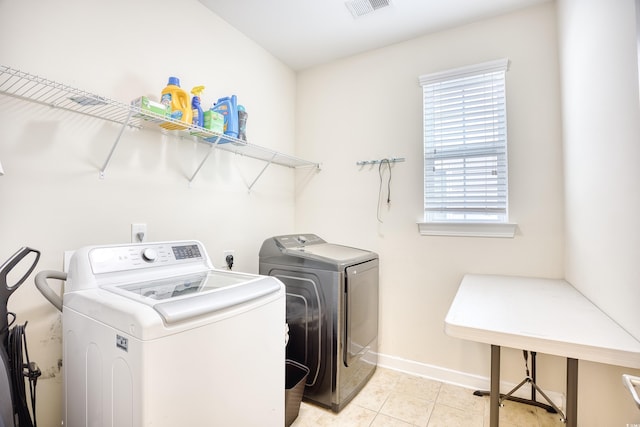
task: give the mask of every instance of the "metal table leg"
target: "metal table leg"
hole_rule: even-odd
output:
[[[577,396],[578,388],[577,390],[578,376],[578,359],[567,358],[567,397],[566,420],[567,427],[577,427]]]
[[[498,427],[499,423],[500,382],[500,346],[496,345],[491,345],[491,370],[490,393],[490,427]]]

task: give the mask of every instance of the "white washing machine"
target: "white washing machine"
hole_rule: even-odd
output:
[[[275,278],[214,269],[201,243],[194,241],[86,247],[76,251],[71,259],[63,299],[64,427],[105,427],[256,426],[284,426],[285,396],[285,287]]]

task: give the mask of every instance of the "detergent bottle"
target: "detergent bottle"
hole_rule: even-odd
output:
[[[229,97],[221,98],[213,105],[212,110],[221,114],[224,116],[224,134],[236,138],[238,137],[238,123],[237,100],[236,94]]]
[[[203,91],[205,87],[203,86],[195,86],[191,91],[192,95],[193,94],[191,106],[193,115],[192,122],[194,126],[204,127],[204,118],[203,111],[201,107],[201,100],[200,95]]]
[[[160,126],[166,129],[174,130],[179,129],[185,129],[191,125],[193,112],[189,104],[189,96],[184,90],[180,88],[180,80],[176,77],[169,77],[168,85],[162,91],[161,101],[163,104],[171,106],[171,118],[184,122],[185,126],[167,122],[161,124]]]
[[[238,139],[245,141],[247,140],[246,133],[246,122],[248,117],[248,113],[243,105],[238,105],[237,109],[238,111]]]

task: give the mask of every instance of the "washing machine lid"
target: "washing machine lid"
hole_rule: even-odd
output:
[[[166,324],[171,324],[199,316],[212,313],[262,297],[279,292],[281,286],[280,282],[270,277],[231,272],[220,270],[212,270],[194,274],[119,285],[104,286],[101,288],[151,307],[160,314]]]
[[[336,244],[324,243],[311,245],[292,248],[287,248],[283,249],[283,253],[292,256],[320,261],[335,264],[355,263],[370,260],[376,255],[369,251]]]

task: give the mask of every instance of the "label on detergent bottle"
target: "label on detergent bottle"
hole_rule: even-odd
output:
[[[199,125],[201,118],[199,115],[199,109],[195,108],[193,108],[193,117],[192,122],[194,126],[197,126],[204,127]]]
[[[170,116],[172,118],[176,120],[181,120],[183,114],[181,110],[178,110],[174,111],[171,109],[172,101],[172,97],[171,93],[166,93],[162,95],[161,102],[163,104],[169,106],[169,110],[171,111]]]

